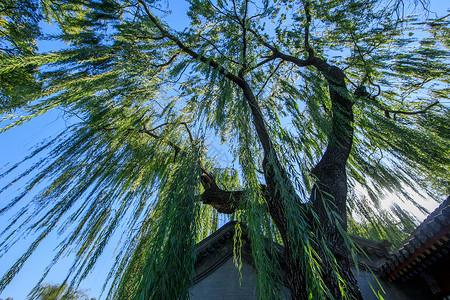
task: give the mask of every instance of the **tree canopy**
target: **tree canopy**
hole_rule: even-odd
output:
[[[185,24],[167,22],[168,2],[151,0],[66,0],[62,1],[10,0],[0,3],[0,108],[3,132],[52,110],[60,110],[70,117],[70,124],[58,135],[38,145],[24,160],[4,170],[0,177],[5,179],[20,166],[32,162],[24,172],[10,179],[0,192],[5,194],[18,186],[19,192],[1,203],[0,214],[17,209],[8,227],[1,232],[3,254],[25,234],[36,233],[36,239],[0,280],[1,292],[43,240],[55,230],[63,237],[51,265],[45,270],[39,286],[55,262],[69,253],[77,253],[65,282],[74,287],[87,276],[114,235],[122,236],[117,256],[104,286],[110,299],[147,298],[155,299],[187,297],[192,277],[196,243],[217,229],[221,215],[247,223],[252,243],[260,298],[275,299],[282,281],[287,282],[295,299],[360,298],[359,290],[349,270],[352,245],[345,232],[349,230],[366,237],[400,239],[406,230],[413,228],[413,218],[396,205],[393,210],[380,212],[380,200],[386,192],[399,193],[413,202],[406,192],[409,188],[438,200],[450,193],[449,15],[434,15],[423,1],[408,7],[404,1],[370,0],[216,0],[189,0]],[[274,250],[265,237],[285,245],[288,266],[286,277],[274,276]],[[39,54],[37,40],[64,40],[66,48]],[[234,159],[225,165],[207,149],[218,142]],[[54,24],[52,33],[39,30],[44,21]]]

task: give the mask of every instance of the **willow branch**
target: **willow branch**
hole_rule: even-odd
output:
[[[158,40],[161,40],[167,37],[163,36],[157,37],[153,37],[142,35],[144,36],[135,36],[135,38],[140,39]]]
[[[283,60],[291,62],[299,66],[303,67],[313,65],[313,58],[309,58],[305,60],[300,59],[296,57],[282,53],[274,46],[265,41],[263,37],[260,36],[257,32],[250,28],[248,28],[248,31],[252,33],[259,41],[260,43],[272,51],[272,55],[268,57],[267,58],[267,59],[258,64],[258,66],[269,61],[274,59],[279,58]]]
[[[242,20],[241,21],[242,34],[243,46],[242,52],[243,58],[243,62],[241,70],[239,72],[239,76],[242,77],[245,72],[247,68],[247,30],[246,26],[248,9],[248,1],[245,1],[245,7],[244,16]]]
[[[128,133],[138,132],[144,134],[145,134],[153,138],[162,140],[161,136],[158,135],[151,132],[153,130],[149,130],[144,127],[145,128],[139,129],[123,129]],[[170,141],[165,140],[166,143],[175,150],[175,158],[180,151],[181,153],[181,147],[180,147],[172,142]],[[117,127],[112,127],[102,126],[104,127],[100,127],[100,129],[108,131],[111,131],[121,129]]]
[[[0,34],[1,32],[3,36],[7,37],[9,42],[12,44],[20,51],[21,48],[20,47],[15,41],[13,38],[9,37],[9,35],[7,34],[8,33],[0,29]]]
[[[214,49],[215,50],[224,58],[229,61],[235,64],[239,64],[238,62],[226,56],[223,52],[219,50],[217,46],[209,40],[201,35],[199,37],[204,40],[208,42]]]
[[[272,54],[273,55],[271,55],[267,57],[261,57],[266,59],[262,60],[264,61],[259,62],[256,66],[252,68],[252,70],[256,69],[261,66],[271,61],[276,59],[277,57]]]
[[[386,109],[385,111],[389,113],[396,114],[411,115],[415,115],[425,113],[425,112],[440,103],[437,101],[433,103],[420,110],[414,111],[393,110]]]
[[[265,41],[257,32],[250,28],[248,28],[248,31],[252,33],[264,46],[268,48],[273,52],[278,52],[278,50],[273,46]]]
[[[139,129],[138,132],[147,134],[148,135],[156,139],[160,139],[161,137],[144,128],[145,129]],[[165,142],[174,149],[176,153],[175,156],[180,152],[181,152],[181,148],[172,142],[166,140]]]
[[[304,1],[304,5],[306,18],[305,30],[304,45],[307,52],[308,52],[308,56],[309,58],[313,58],[314,56],[314,52],[310,45],[309,41],[310,31],[311,17],[310,4],[309,0],[305,0],[307,1]]]
[[[363,97],[364,97],[370,100],[376,104],[374,105],[380,109],[380,110],[384,111],[386,117],[390,119],[390,114],[393,114],[395,119],[395,115],[399,114],[406,115],[415,115],[424,113],[433,107],[439,104],[439,101],[436,101],[428,105],[422,109],[414,111],[396,110],[392,110],[387,106],[376,99],[376,95],[372,95],[365,90],[367,89],[363,86],[359,86],[355,91],[354,95],[358,98]]]
[[[241,22],[239,20],[236,15],[236,18],[232,15],[224,12],[219,8],[212,3],[212,1],[208,0],[207,1],[218,13],[223,15],[224,16],[228,18],[234,22],[238,24]]]
[[[266,14],[269,6],[269,3],[264,1],[263,2],[264,7],[262,8],[260,13],[254,14],[253,16],[249,17],[249,20],[263,16]]]
[[[269,81],[273,76],[279,68],[283,62],[284,61],[280,61],[276,67],[273,71],[267,78],[263,85],[260,89],[256,96],[256,97],[260,97],[259,96]]]
[[[183,43],[176,37],[168,32],[161,24],[153,15],[150,11],[145,3],[141,0],[138,1],[143,7],[147,16],[150,20],[156,27],[160,31],[162,35],[171,40],[184,52],[193,58],[201,61],[216,69],[218,72],[237,84],[242,84],[242,79],[228,71],[222,66],[214,60],[203,55],[197,53],[188,47]]]
[[[150,132],[160,128],[167,125],[173,125],[175,124],[180,125],[178,124],[184,125],[189,135],[190,141],[192,145],[193,141],[193,136],[187,124],[187,122],[167,122],[148,130]]]
[[[178,53],[177,53],[170,58],[167,62],[161,64],[155,65],[151,65],[156,68],[160,68],[170,65],[177,57],[180,53],[179,51]]]
[[[427,83],[433,80],[431,79],[433,78],[426,78],[421,82],[416,84],[411,88],[407,91],[401,95],[401,101],[405,100],[408,97],[414,92],[420,89]]]

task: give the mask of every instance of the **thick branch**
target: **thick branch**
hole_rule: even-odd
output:
[[[272,55],[285,61],[291,62],[300,67],[313,66],[326,78],[329,86],[330,97],[332,104],[332,131],[330,134],[327,149],[321,161],[330,159],[330,164],[334,157],[339,158],[339,164],[345,164],[351,149],[353,130],[351,124],[353,120],[352,104],[345,83],[345,74],[338,67],[328,64],[325,60],[312,56],[305,60],[286,54],[282,53],[275,47],[266,42],[261,36],[253,30],[249,29],[265,46],[272,50]],[[320,161],[315,169],[321,165]],[[309,55],[314,53],[309,51]]]
[[[226,191],[221,189],[216,186],[204,190],[206,191],[201,195],[201,200],[203,204],[210,205],[220,213],[227,214],[231,214],[238,210],[242,208],[241,198],[243,191]]]
[[[242,35],[243,48],[242,50],[243,62],[241,70],[239,71],[239,75],[241,78],[244,74],[247,68],[247,25],[246,27],[248,8],[248,1],[245,1],[245,8],[244,15],[241,21]]]
[[[353,130],[351,123],[353,120],[353,114],[352,109],[353,103],[350,98],[345,83],[345,74],[338,67],[328,64],[325,60],[315,57],[310,57],[306,60],[302,60],[290,55],[282,53],[274,47],[269,45],[273,52],[273,55],[285,61],[291,62],[300,67],[310,66],[314,66],[327,80],[329,87],[330,98],[332,103],[332,130],[329,136],[327,149],[318,165],[314,168],[317,176],[318,169],[325,165],[329,165],[333,163],[337,163],[341,166],[345,164],[351,149],[352,143]]]
[[[345,166],[352,147],[353,135],[353,130],[352,123],[353,119],[352,102],[345,83],[345,75],[342,70],[335,66],[330,65],[324,60],[313,56],[313,54],[308,43],[308,39],[305,39],[305,47],[307,47],[309,57],[305,60],[286,54],[280,52],[276,47],[271,45],[265,41],[253,30],[249,30],[259,39],[262,44],[272,50],[272,55],[285,61],[291,62],[300,67],[313,66],[325,77],[328,83],[329,93],[332,105],[332,129],[328,137],[328,144],[325,152],[318,164],[313,169],[311,173],[317,177],[320,189],[333,197],[332,201],[337,205],[336,210],[344,217],[345,213],[346,193],[346,183]],[[312,201],[320,205],[322,202],[322,197],[313,197]],[[306,4],[304,9],[309,10]],[[339,189],[336,185],[340,185]],[[266,178],[269,187],[269,182]]]
[[[229,214],[233,213],[237,210],[243,209],[245,208],[242,202],[243,191],[228,191],[220,189],[217,185],[214,176],[205,171],[203,168],[201,168],[202,172],[201,178],[201,182],[205,190],[201,197],[201,201],[205,204],[210,205],[220,213]],[[261,185],[261,188],[263,196],[267,202],[268,198],[267,189],[265,185]]]
[[[306,18],[305,31],[304,44],[305,48],[308,53],[308,58],[313,58],[314,56],[314,52],[312,48],[309,43],[310,28],[311,20],[310,4],[309,0],[305,0],[307,1],[304,1],[304,5]]]
[[[245,80],[242,85],[240,85],[243,91],[245,97],[250,107],[252,114],[253,118],[253,122],[264,151],[264,157],[267,158],[271,153],[273,148],[271,139],[267,131],[264,121],[263,115],[260,108],[258,103],[254,95],[252,90]]]

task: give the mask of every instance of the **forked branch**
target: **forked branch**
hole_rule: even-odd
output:
[[[364,86],[360,86],[356,89],[354,94],[356,98],[360,98],[362,97],[374,102],[375,106],[384,112],[385,116],[390,119],[391,119],[391,115],[392,113],[393,117],[394,120],[397,114],[404,115],[416,115],[426,113],[427,111],[440,103],[439,101],[436,101],[428,105],[421,109],[412,111],[400,110],[395,110],[391,109],[376,98],[377,95],[372,95],[368,92]]]
[[[179,124],[183,125],[188,133],[190,139],[191,145],[193,142],[193,136],[187,124],[187,122],[167,122],[148,130],[149,132],[154,131],[164,126],[169,125]]]

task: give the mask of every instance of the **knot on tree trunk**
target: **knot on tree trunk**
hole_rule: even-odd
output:
[[[220,213],[229,214],[234,213],[239,207],[242,191],[226,191],[219,188],[216,183],[215,177],[207,172],[202,168],[201,182],[205,190],[201,197],[201,201],[205,204],[210,205],[214,208]]]
[[[226,191],[222,190],[216,186],[211,188],[206,189],[204,193],[201,196],[201,201],[205,204],[211,205],[214,208],[220,213],[229,214],[233,213],[239,208],[240,198],[243,191]]]
[[[201,196],[201,201],[205,204],[210,205],[214,208],[220,213],[229,214],[233,213],[237,210],[244,209],[244,205],[242,202],[242,196],[245,191],[229,191],[223,190],[217,186],[215,177],[207,172],[201,167],[202,173],[201,178],[201,182],[203,186],[205,191]],[[262,194],[263,197],[267,200],[269,196],[266,185],[260,185]]]

